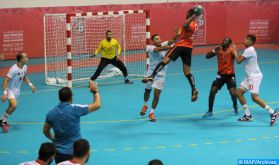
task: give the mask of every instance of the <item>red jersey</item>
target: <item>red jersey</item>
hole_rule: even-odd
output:
[[[223,48],[219,48],[219,50],[217,52],[218,69],[218,73],[221,74],[233,74],[235,73],[234,68],[234,59],[235,57],[233,52],[231,48],[225,51],[221,49]]]
[[[180,46],[192,48],[193,46],[192,39],[193,41],[193,35],[197,29],[197,23],[194,21],[192,21],[189,26],[189,29],[185,29],[183,26],[182,31],[177,42],[176,41],[175,46]]]

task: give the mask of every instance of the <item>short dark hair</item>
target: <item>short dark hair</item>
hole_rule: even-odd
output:
[[[252,34],[249,34],[245,37],[248,37],[251,42],[252,40],[253,45],[256,41],[256,36]]]
[[[72,98],[72,92],[70,88],[68,87],[64,87],[60,89],[59,92],[59,100],[62,102],[67,102],[71,100]]]
[[[111,30],[107,30],[105,34],[107,35],[109,32],[113,32]]]
[[[192,8],[188,10],[186,17],[187,19],[192,16],[195,12],[195,8]]]
[[[83,157],[89,152],[90,147],[89,142],[85,139],[80,139],[76,141],[75,140],[73,147],[74,157],[82,158]]]
[[[16,60],[19,62],[23,57],[23,53],[25,52],[18,52],[16,56]]]
[[[149,165],[163,165],[162,161],[157,159],[153,159],[155,160],[151,160],[148,164]]]
[[[54,156],[56,152],[55,149],[55,145],[53,143],[47,142],[46,143],[42,143],[39,150],[38,155],[39,153],[39,159],[45,161],[49,160],[50,158]]]
[[[151,37],[152,42],[156,36],[160,36],[157,34],[153,34]]]

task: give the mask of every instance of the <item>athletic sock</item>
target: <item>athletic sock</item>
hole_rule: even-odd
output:
[[[5,112],[2,116],[1,118],[2,122],[7,122],[9,115],[9,114]]]
[[[127,76],[123,78],[125,79],[123,80],[128,80],[128,76]]]
[[[147,106],[148,106],[148,102],[144,102],[144,105]]]
[[[267,105],[266,105],[264,109],[265,109],[271,114],[273,114],[275,112],[272,108]]]
[[[211,112],[213,111],[213,103],[209,103],[209,107],[208,111]]]
[[[242,105],[242,106],[244,110],[246,115],[248,116],[252,115],[251,114],[249,111],[247,104],[246,104]]]
[[[195,82],[194,77],[191,73],[187,75],[186,74],[186,78],[187,78],[192,89],[195,89]]]
[[[152,108],[150,112],[150,114],[155,112],[153,111],[156,110]]]

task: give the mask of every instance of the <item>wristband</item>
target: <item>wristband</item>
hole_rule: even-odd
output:
[[[99,91],[94,91],[93,94],[99,93]]]
[[[7,95],[7,91],[3,91],[3,94],[6,95]]]
[[[33,85],[30,81],[28,85],[31,87],[33,86]]]

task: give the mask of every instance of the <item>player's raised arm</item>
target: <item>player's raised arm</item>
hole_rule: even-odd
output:
[[[194,19],[198,16],[196,12],[195,14],[195,8],[190,9],[187,13],[186,20],[183,27],[188,30],[189,30],[190,24]]]
[[[89,104],[88,108],[89,110],[89,112],[93,112],[97,110],[101,107],[101,101],[98,88],[97,84],[93,81],[90,81],[89,86],[90,91],[93,95],[94,96],[94,100],[93,103]]]
[[[207,59],[209,59],[217,55],[218,51],[219,51],[220,47],[218,47],[216,48],[211,51],[207,53],[206,58]]]
[[[170,45],[165,45],[167,46],[162,46],[154,48],[153,51],[155,53],[168,50],[172,48],[172,46]]]
[[[173,38],[172,39],[168,41],[168,45],[173,45],[178,39],[182,31],[182,29],[180,28],[176,28],[175,30],[175,34]]]
[[[238,51],[235,44],[233,42],[232,44],[232,49],[236,60],[238,64],[242,63],[246,58],[238,52]]]
[[[25,83],[29,85],[33,93],[36,91],[36,87],[33,85],[27,76],[26,74],[24,77],[24,79]]]

